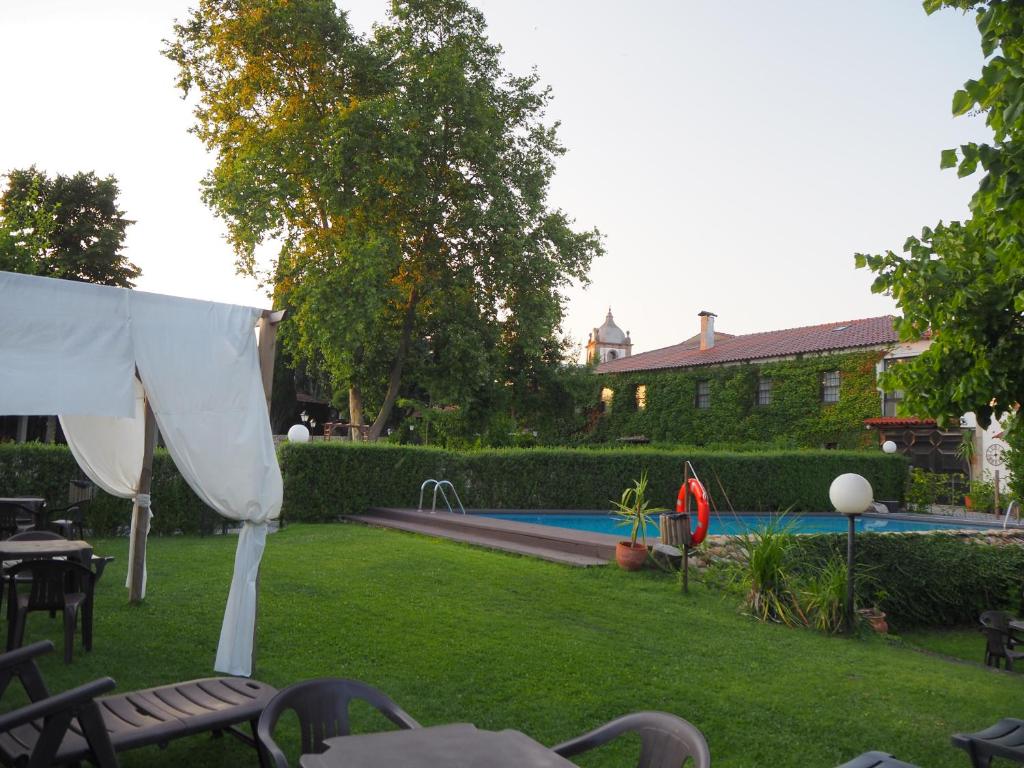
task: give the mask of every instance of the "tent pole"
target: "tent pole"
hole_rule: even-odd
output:
[[[133,542],[133,560],[129,565],[132,577],[129,599],[132,604],[142,602],[142,586],[146,557],[146,549],[149,509],[141,509],[136,502],[133,508],[134,535]],[[137,493],[149,495],[151,488],[153,457],[157,433],[155,417],[147,397],[145,403],[144,445],[143,465],[140,474]]]

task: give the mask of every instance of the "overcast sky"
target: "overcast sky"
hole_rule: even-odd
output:
[[[951,93],[981,68],[974,18],[950,11],[927,17],[918,0],[805,0],[714,2],[691,0],[638,0],[631,4],[586,0],[488,0],[478,2],[511,71],[522,74],[534,66],[555,95],[549,117],[561,121],[561,139],[568,149],[553,183],[551,202],[574,218],[579,228],[598,227],[606,236],[607,255],[593,265],[591,286],[572,290],[564,330],[580,346],[611,306],[619,326],[632,332],[635,353],[675,343],[697,332],[699,310],[715,311],[719,331],[743,333],[872,316],[895,311],[891,300],[870,294],[871,275],[853,268],[854,252],[899,249],[906,237],[939,220],[962,218],[976,182],[939,169],[939,150],[987,135],[981,119],[950,117]],[[143,269],[140,289],[264,307],[270,303],[253,280],[236,275],[222,227],[200,200],[198,183],[211,162],[198,140],[187,132],[192,114],[174,86],[175,66],[158,53],[175,20],[187,16],[188,0],[3,0],[0,4],[0,172],[33,164],[53,174],[89,170],[118,177],[122,207],[137,223],[128,229],[127,256]],[[357,30],[366,31],[386,13],[386,0],[349,0],[340,4]]]

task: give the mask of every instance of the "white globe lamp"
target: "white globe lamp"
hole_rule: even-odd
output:
[[[310,441],[310,433],[307,427],[302,424],[296,424],[289,428],[287,435],[288,441],[294,443],[305,443]]]
[[[852,473],[847,473],[839,476],[833,480],[829,490],[829,497],[835,509],[842,514],[853,515],[859,515],[869,508],[873,500],[873,490],[869,482],[862,476]]]
[[[881,447],[883,452],[887,454],[894,454],[897,450],[897,446],[895,442],[891,440],[888,440],[883,443]]]

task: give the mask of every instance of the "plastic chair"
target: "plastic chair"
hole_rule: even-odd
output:
[[[954,734],[951,738],[952,745],[966,751],[970,757],[972,768],[989,768],[993,757],[998,757],[1024,764],[1024,720],[1005,718],[988,728],[978,732],[967,734]]]
[[[420,728],[419,723],[382,692],[360,681],[337,678],[323,678],[296,683],[278,692],[268,703],[257,723],[257,740],[264,765],[280,768],[289,768],[287,758],[273,738],[274,729],[283,714],[291,710],[298,716],[301,733],[301,754],[321,753],[325,750],[324,739],[350,734],[349,704],[353,699],[367,702],[402,729]]]
[[[53,531],[39,530],[28,530],[26,531],[21,531],[9,537],[7,541],[29,541],[52,540],[59,540],[67,538]]]
[[[692,758],[694,768],[709,768],[711,761],[708,747],[702,732],[690,723],[674,715],[662,712],[638,712],[615,719],[587,733],[552,747],[552,751],[564,757],[569,758],[603,745],[625,733],[637,733],[641,738],[641,749],[636,768],[677,768]]]
[[[1018,643],[1013,637],[1009,627],[1010,615],[1007,611],[990,610],[982,613],[980,617],[981,629],[986,638],[985,665],[999,668],[1001,660],[1005,662],[1006,669],[1012,671],[1015,659],[1024,659],[1024,652],[1012,650]]]
[[[878,751],[869,751],[837,767],[838,768],[917,768],[919,767],[899,760],[890,754]]]
[[[0,539],[6,539],[20,532],[33,528],[35,524],[35,515],[32,509],[13,502],[0,502]]]
[[[82,613],[82,638],[84,647],[87,651],[92,649],[92,621],[95,575],[91,569],[74,561],[49,559],[23,561],[9,568],[8,631],[7,649],[12,650],[22,645],[28,612],[37,611],[62,611],[64,620],[64,663],[70,663],[72,659],[74,635],[78,614]],[[17,577],[25,573],[31,580],[22,580]]]

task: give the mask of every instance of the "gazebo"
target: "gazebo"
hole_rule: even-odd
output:
[[[134,500],[127,585],[131,601],[145,596],[145,548],[151,514],[149,493],[153,451],[158,430],[176,466],[198,496],[221,515],[243,523],[214,666],[218,672],[251,675],[259,566],[265,545],[268,521],[278,516],[282,500],[282,483],[268,418],[276,325],[284,313],[0,271],[0,413],[15,415],[57,415],[76,461],[90,479],[109,494]]]

